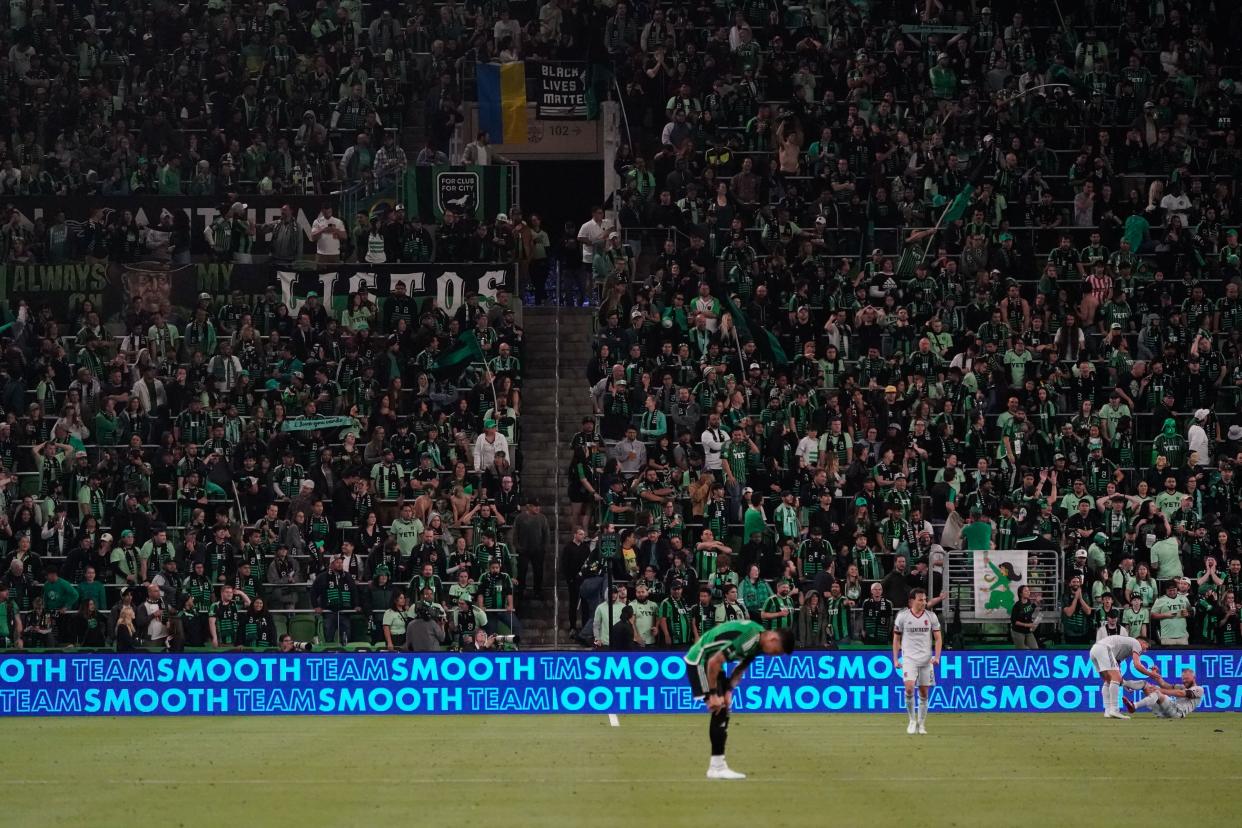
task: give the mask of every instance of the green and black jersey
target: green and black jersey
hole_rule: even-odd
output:
[[[891,640],[894,609],[892,602],[884,598],[876,599],[868,598],[863,604],[863,634],[864,642],[874,644],[881,644]]]
[[[216,619],[216,636],[220,646],[232,646],[237,643],[239,624],[239,613],[236,601],[228,603],[218,602],[211,604],[210,615]]]
[[[762,611],[773,613],[788,611],[786,615],[765,619],[762,624],[769,630],[786,628],[792,626],[794,606],[792,600],[787,596],[775,594],[765,600]]]
[[[205,576],[201,578],[195,575],[191,575],[183,583],[182,592],[191,595],[194,599],[194,605],[195,613],[199,615],[206,615],[211,611],[213,604],[212,597],[213,585],[211,580]]]
[[[489,609],[506,609],[509,596],[513,595],[512,579],[504,572],[494,574],[487,571],[480,580],[478,592],[483,596],[484,608]]]
[[[760,624],[750,621],[728,621],[716,625],[710,630],[701,635],[698,641],[693,644],[685,656],[685,660],[688,664],[697,665],[703,664],[717,653],[723,653],[726,662],[736,662],[741,666],[747,664],[761,652],[760,637],[763,630]]]
[[[245,646],[266,649],[274,648],[277,643],[275,626],[270,615],[255,615],[248,612],[244,617],[244,623],[242,627],[242,638]]]
[[[692,635],[690,611],[682,600],[670,596],[662,601],[659,606],[659,617],[664,619],[673,645],[684,645],[690,643]]]
[[[697,602],[690,610],[690,616],[697,629],[698,633],[700,637],[707,634],[716,624],[716,618],[715,605],[710,603],[706,605]]]
[[[824,600],[825,612],[831,637],[835,641],[844,641],[850,637],[850,609],[844,597],[830,597]]]

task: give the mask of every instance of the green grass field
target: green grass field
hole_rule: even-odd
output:
[[[1,725],[7,748],[0,787],[6,826],[115,826],[149,818],[163,825],[351,826],[355,825],[620,826],[703,826],[724,821],[738,826],[1005,825],[1105,826],[1167,822],[1198,826],[1237,825],[1235,786],[1242,782],[1242,720],[1235,714],[1199,714],[1178,722],[1144,717],[1121,723],[1093,715],[933,715],[927,737],[906,736],[904,715],[734,715],[728,761],[751,777],[741,782],[706,781],[706,715],[621,716],[617,728],[603,715],[451,717],[88,719],[17,719]]]

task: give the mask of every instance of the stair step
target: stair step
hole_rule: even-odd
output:
[[[593,352],[595,339],[593,312],[588,309],[533,307],[523,309],[523,358],[522,443],[526,448],[523,460],[523,489],[529,494],[556,506],[548,509],[558,549],[572,537],[572,526],[565,496],[566,468],[570,456],[569,443],[584,418],[592,415],[592,405],[583,369]],[[550,589],[545,602],[520,604],[520,613],[525,629],[523,646],[571,646],[567,613],[567,590],[553,580],[551,564],[545,571],[547,584],[555,587],[561,603],[559,617],[554,617]]]

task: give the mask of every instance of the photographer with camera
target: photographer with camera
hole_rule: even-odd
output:
[[[405,626],[406,650],[413,652],[434,652],[442,650],[447,639],[446,628],[446,620],[442,609],[436,604],[423,600],[414,605],[413,617]]]
[[[281,635],[278,644],[278,652],[283,654],[302,653],[310,652],[312,647],[306,642],[297,642],[289,633]]]

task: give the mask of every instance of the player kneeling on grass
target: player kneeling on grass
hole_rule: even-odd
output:
[[[1185,718],[1197,708],[1204,697],[1205,689],[1197,684],[1194,670],[1186,669],[1181,672],[1181,686],[1171,685],[1158,676],[1153,677],[1157,680],[1155,684],[1138,680],[1128,680],[1123,682],[1124,688],[1143,691],[1145,696],[1136,703],[1127,698],[1122,699],[1127,710],[1131,713],[1144,709],[1150,709],[1158,718],[1175,719]]]
[[[746,775],[731,770],[724,759],[733,689],[737,686],[750,663],[761,653],[768,655],[792,654],[796,645],[792,628],[764,631],[760,624],[750,621],[728,621],[716,625],[702,635],[691,647],[684,657],[688,678],[693,696],[704,700],[711,715],[709,727],[711,758],[706,775],[708,779],[744,779]],[[735,661],[736,665],[729,675],[724,674],[724,664]]]
[[[942,649],[941,625],[936,614],[927,610],[927,595],[924,589],[914,589],[908,596],[908,608],[897,614],[893,629],[893,666],[903,674],[906,706],[909,719],[907,734],[926,734],[925,721],[928,708],[930,687],[934,684],[934,667],[938,665]],[[918,691],[917,708],[915,694],[916,686]]]
[[[1102,693],[1105,718],[1128,719],[1129,716],[1118,711],[1119,693],[1122,681],[1120,664],[1128,659],[1132,660],[1134,667],[1137,672],[1156,680],[1161,679],[1155,670],[1147,667],[1141,662],[1141,655],[1150,647],[1146,639],[1119,635],[1109,635],[1099,640],[1091,647],[1089,655],[1092,663],[1103,681]]]

